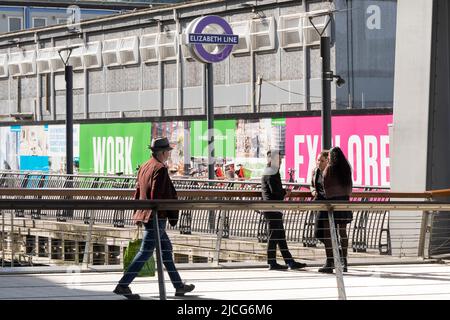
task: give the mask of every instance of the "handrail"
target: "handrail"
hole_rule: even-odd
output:
[[[429,191],[431,193],[432,197],[449,197],[450,195],[450,189],[441,189],[437,190],[433,190]]]
[[[134,189],[106,189],[102,188],[94,189],[85,189],[67,188],[63,189],[55,188],[0,188],[0,196],[109,196],[132,197],[135,191]],[[209,197],[248,197],[261,198],[261,191],[247,190],[203,190],[187,189],[185,190],[177,190],[178,196]],[[422,198],[429,199],[434,196],[433,191],[421,192],[390,192],[382,191],[378,192],[368,191],[356,191],[351,194],[351,197],[366,198]],[[311,198],[312,196],[309,191],[291,191],[290,198]],[[443,193],[436,193],[440,195]],[[450,192],[450,190],[445,192]]]
[[[288,210],[307,211],[305,210],[328,211],[328,215],[334,262],[339,292],[344,292],[343,296],[345,299],[345,288],[343,283],[342,268],[339,249],[332,212],[337,211],[335,216],[339,216],[339,211],[354,210],[375,210],[384,211],[388,210],[409,211],[450,211],[450,201],[413,201],[409,200],[401,201],[336,201],[332,200],[318,201],[273,201],[251,200],[119,200],[97,200],[75,199],[67,197],[71,199],[19,199],[15,198],[5,199],[0,199],[0,210],[6,209],[13,210],[64,210],[68,211],[81,210],[125,210],[148,209],[157,211],[164,210],[223,210],[235,215],[240,213],[232,210],[244,210],[253,211],[256,217],[256,211]],[[53,190],[39,189],[0,189],[0,196],[2,191],[31,191],[40,193],[47,192],[47,196],[51,192],[66,192],[81,191],[77,189]],[[237,191],[214,191],[184,190],[189,194],[195,193],[210,194],[230,194]],[[112,189],[108,190],[96,189],[81,190],[87,192],[96,192],[96,196],[100,192],[124,191],[130,194],[131,190]],[[158,273],[158,282],[160,286],[160,294],[165,293],[164,280],[162,276]],[[92,229],[89,229],[85,252],[89,252]],[[401,195],[407,198],[411,198],[412,193],[386,193],[392,195]],[[217,231],[219,236],[224,233],[224,220]],[[430,193],[417,193],[418,197],[424,199]],[[160,267],[162,260],[161,255],[157,254],[157,262]],[[376,199],[377,192],[364,192],[363,194],[373,194]],[[13,226],[13,214],[11,214],[11,226]],[[152,217],[157,221],[157,214]],[[157,242],[157,252],[159,243],[159,236]],[[220,250],[220,243],[216,250]],[[217,255],[217,259],[221,256]]]
[[[97,210],[111,210],[115,209],[126,210],[144,209],[159,210],[184,210],[188,209],[205,210],[289,210],[297,209],[298,210],[332,210],[336,211],[355,210],[391,210],[450,211],[450,202],[408,201],[379,202],[375,201],[316,201],[307,203],[300,201],[282,201],[240,200],[91,200],[79,199],[75,200],[57,199],[22,199],[18,201],[15,199],[0,199],[0,209],[17,209],[28,210],[33,209],[56,210],[86,210],[90,209]]]
[[[136,179],[136,175],[110,175],[88,174],[71,174],[49,173],[34,171],[0,171],[0,174],[15,175],[43,176],[52,177],[62,177],[85,178],[100,178],[109,180],[114,179],[124,180],[129,179]],[[229,179],[225,179],[221,180],[217,179],[211,180],[205,179],[193,178],[189,176],[179,176],[177,177],[173,177],[171,178],[173,182],[180,182],[201,183],[206,184],[210,183],[215,184],[237,184],[254,185],[256,186],[262,183],[259,181],[251,180]],[[283,185],[287,186],[298,187],[304,187],[309,189],[309,184],[301,183],[287,182],[283,182]],[[364,186],[354,185],[354,189],[362,189],[370,187],[368,186]],[[382,187],[376,186],[375,188],[383,190],[388,190],[388,187]]]

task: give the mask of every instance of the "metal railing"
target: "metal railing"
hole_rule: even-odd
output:
[[[35,188],[40,182],[44,188],[61,188],[66,186],[69,180],[73,188],[135,188],[136,176],[112,175],[84,174],[69,175],[65,174],[56,174],[34,171],[0,171],[0,188]],[[261,183],[259,181],[249,180],[230,179],[220,180],[212,180],[184,177],[172,177],[172,181],[177,189],[214,190],[260,190]],[[302,190],[309,191],[309,184],[305,184],[285,182],[282,184],[287,188],[294,190]],[[365,190],[367,191],[390,190],[386,187],[354,186],[354,190]]]
[[[124,199],[132,197],[136,176],[76,175],[52,174],[33,172],[0,172],[0,188],[55,189],[121,189],[126,193],[103,193],[102,198],[107,199]],[[193,210],[181,210],[179,223],[176,229],[182,234],[202,233],[215,234],[221,221],[220,216],[224,221],[224,238],[237,237],[256,239],[260,242],[267,242],[267,223],[263,215],[247,210],[233,212],[233,219],[230,219],[230,213],[222,214],[220,210],[213,212],[206,210]],[[182,200],[197,200],[206,199],[229,200],[235,199],[244,200],[260,200],[260,182],[236,180],[212,180],[175,178],[173,182]],[[382,254],[390,254],[389,219],[389,211],[379,212],[363,210],[354,212],[354,218],[352,224],[348,226],[348,231],[351,236],[351,245],[354,252],[365,252],[372,249],[378,250]],[[132,224],[131,217],[132,211],[115,210],[111,215],[111,211],[99,210],[95,212],[95,221],[91,219],[92,212],[88,210],[71,212],[66,210],[53,212],[38,210],[27,211],[15,210],[16,216],[30,215],[35,219],[55,219],[59,221],[74,221],[83,220],[86,224],[93,223],[113,224],[117,228]],[[319,241],[314,237],[317,218],[317,213],[313,211],[288,211],[284,211],[284,218],[287,240],[301,243],[306,247],[316,247]],[[308,184],[284,183],[285,187],[293,190],[292,199],[296,200],[311,201]],[[357,187],[353,190],[377,191],[377,194],[361,194],[351,199],[355,201],[365,201],[373,197],[389,201],[389,195],[379,193],[386,188]],[[68,194],[65,198],[93,199],[99,196],[99,190],[84,196],[80,194]],[[17,199],[23,199],[36,197],[50,199],[56,196],[44,196],[36,194],[28,196],[20,195],[24,191],[17,191]],[[236,191],[233,193],[214,193],[213,191]],[[200,190],[200,193],[188,193],[189,190]]]
[[[195,208],[188,210],[181,210],[179,223],[174,229],[183,234],[201,233],[215,235],[222,218],[224,225],[224,238],[241,238],[256,239],[260,242],[267,242],[267,223],[263,215],[254,210],[231,210],[227,208],[211,210]],[[371,249],[377,250],[381,253],[383,246],[389,248],[390,244],[388,236],[382,244],[383,230],[388,230],[389,211],[362,210],[354,212],[355,219],[348,227],[348,232],[351,236],[351,247],[356,252],[365,252]],[[23,210],[15,209],[14,214],[18,217],[29,217],[33,219],[45,219],[61,221],[82,221],[87,224],[108,224],[117,227],[132,226],[132,210],[109,210],[103,209],[94,211],[90,210]],[[2,188],[0,192],[3,196],[9,195],[17,199],[31,199],[35,198],[46,199],[130,199],[134,193],[134,189],[71,189],[67,188],[59,189],[16,189]],[[315,232],[316,211],[283,210],[287,241],[300,242],[306,247],[313,247],[317,245],[317,240],[314,236]],[[179,200],[202,200],[206,199],[225,200],[261,200],[260,191],[238,190],[215,191],[211,190],[178,190]],[[293,191],[290,196],[292,201],[298,200],[310,202],[311,196],[309,192],[301,191]],[[375,196],[373,192],[354,193],[353,201],[366,200]],[[378,198],[386,200],[387,195],[383,194]]]
[[[25,210],[89,210],[93,211],[101,209],[132,211],[138,209],[150,209],[156,212],[163,210],[191,210],[195,209],[208,210],[242,210],[269,210],[278,209],[286,211],[292,210],[297,211],[328,211],[331,238],[339,299],[346,299],[339,248],[336,232],[334,228],[333,213],[345,210],[362,211],[369,209],[376,211],[386,211],[390,210],[403,211],[450,211],[450,202],[426,201],[393,201],[389,202],[383,201],[320,201],[307,203],[300,201],[269,201],[229,200],[225,201],[213,200],[160,200],[156,201],[142,200],[93,200],[41,199],[25,199],[19,202],[12,199],[0,199],[0,210],[10,210],[14,209]],[[165,291],[164,278],[162,271],[162,260],[159,237],[155,237],[157,242],[156,248],[157,252],[156,257],[158,269],[158,279],[160,291],[160,299],[166,299]],[[224,224],[220,224],[218,232],[218,251],[221,252],[220,239],[223,235]],[[424,193],[417,197],[426,198],[427,194]],[[153,215],[154,219],[157,220],[157,215]]]

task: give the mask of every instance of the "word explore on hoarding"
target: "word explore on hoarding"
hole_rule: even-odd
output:
[[[339,146],[346,151],[349,162],[353,170],[353,181],[355,185],[360,185],[389,186],[388,174],[389,166],[388,148],[389,140],[389,136],[381,136],[377,137],[372,135],[358,136],[360,135],[351,135],[348,140],[346,146],[341,145],[341,136],[336,135],[333,142],[333,146]],[[320,135],[296,135],[294,138],[294,168],[298,168],[296,177],[300,183],[307,183],[311,180],[312,170],[315,168],[317,155],[320,151]],[[302,172],[306,173],[306,182],[304,177],[300,177]],[[307,150],[307,153],[303,153],[302,150]]]
[[[347,158],[352,168],[354,186],[369,186],[388,187],[390,183],[390,177],[389,126],[392,122],[392,115],[365,115],[363,116],[337,116],[332,118],[333,137],[332,145],[340,147]],[[300,183],[310,184],[313,169],[316,165],[317,156],[322,151],[321,134],[321,120],[318,116],[309,118],[287,118],[286,135],[286,171],[295,172],[295,180]]]

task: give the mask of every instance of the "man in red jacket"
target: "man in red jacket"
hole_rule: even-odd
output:
[[[150,148],[152,152],[152,158],[140,167],[138,173],[136,189],[134,198],[144,200],[167,199],[177,199],[177,194],[169,175],[165,162],[169,159],[172,148],[167,138],[157,138],[152,141]],[[140,299],[139,295],[131,292],[129,285],[138,274],[147,260],[153,255],[153,251],[155,247],[155,230],[152,215],[156,213],[151,210],[137,210],[133,215],[133,219],[136,224],[143,224],[145,228],[142,244],[140,250],[126,271],[113,292],[133,300]],[[185,293],[193,291],[195,287],[193,284],[187,284],[183,283],[173,261],[173,252],[172,245],[165,231],[165,229],[167,219],[172,226],[176,225],[178,218],[178,211],[158,211],[158,223],[163,261],[172,283],[176,291],[175,296],[183,296]]]

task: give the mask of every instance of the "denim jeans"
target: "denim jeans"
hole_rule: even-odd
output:
[[[154,249],[156,245],[155,240],[155,231],[153,225],[153,219],[147,224],[145,225],[145,229],[143,239],[140,250],[137,254],[119,282],[120,285],[127,286],[132,282],[142,268],[145,263],[153,254]],[[173,250],[170,240],[167,235],[165,229],[167,220],[163,219],[158,222],[159,225],[159,229],[161,245],[162,257],[164,265],[168,273],[174,288],[179,288],[183,286],[182,281],[174,263],[172,254]]]

